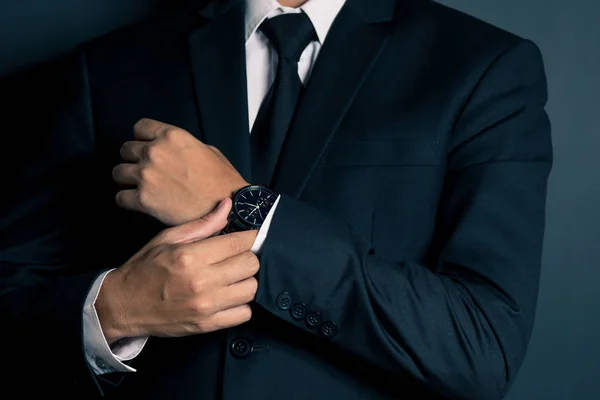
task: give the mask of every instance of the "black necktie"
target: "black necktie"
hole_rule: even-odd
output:
[[[269,185],[272,177],[288,130],[294,114],[303,85],[298,74],[298,62],[302,53],[311,42],[317,38],[313,25],[307,15],[303,13],[297,14],[285,14],[267,20],[259,27],[263,34],[267,37],[278,54],[279,59],[275,81],[263,102],[251,133],[252,163],[252,175],[255,184],[262,184]]]

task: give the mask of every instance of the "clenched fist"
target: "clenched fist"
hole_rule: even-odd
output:
[[[119,151],[124,162],[113,169],[113,179],[121,185],[130,186],[117,193],[116,202],[122,208],[148,214],[168,225],[177,225],[191,221],[205,215],[213,209],[219,201],[232,195],[232,193],[248,184],[220,151],[199,141],[186,130],[151,119],[142,119],[134,125],[134,141],[126,142]]]
[[[256,238],[257,231],[250,231],[218,236],[213,236],[224,228],[232,200],[227,198],[220,203],[216,210],[201,219],[163,231],[122,266],[108,274],[103,284],[96,302],[96,307],[103,331],[110,344],[122,338],[146,336],[177,337],[205,333],[242,324],[251,318],[251,309],[248,303],[254,300],[258,285],[255,276],[259,269],[259,260],[250,250]]]

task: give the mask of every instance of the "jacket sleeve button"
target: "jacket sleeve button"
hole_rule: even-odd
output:
[[[298,320],[298,321],[302,320],[306,317],[307,311],[307,309],[305,305],[301,303],[297,303],[293,305],[293,306],[290,310],[291,315],[294,320]]]
[[[308,313],[305,320],[307,325],[311,328],[316,328],[320,326],[322,324],[323,320],[322,316],[317,312],[313,311],[313,312]]]
[[[336,324],[331,321],[326,321],[321,327],[321,331],[324,336],[328,338],[332,338],[333,337],[337,334],[338,330],[338,328]]]
[[[285,311],[286,311],[291,307],[292,303],[292,299],[289,293],[288,292],[284,292],[279,295],[276,300],[276,305],[280,310]]]

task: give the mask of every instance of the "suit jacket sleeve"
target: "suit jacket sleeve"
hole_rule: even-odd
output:
[[[337,334],[329,339],[332,346],[396,378],[407,378],[445,396],[463,399],[499,399],[504,395],[523,361],[532,329],[537,298],[545,217],[546,187],[552,161],[549,120],[544,109],[547,94],[545,73],[538,48],[529,41],[524,41],[499,55],[482,76],[457,120],[448,148],[447,173],[439,206],[439,220],[435,240],[441,243],[431,265],[421,265],[411,260],[391,262],[379,257],[368,241],[354,233],[351,227],[296,199],[283,195],[273,219],[261,258],[257,303],[277,316],[313,334],[323,336],[319,329],[312,329],[277,306],[277,297],[288,292],[294,302],[305,303],[308,309],[319,310],[325,320],[337,324]]]
[[[30,390],[45,390],[49,393],[86,393],[86,398],[99,391],[96,381],[85,359],[83,348],[82,325],[83,304],[89,289],[100,271],[94,271],[83,257],[78,257],[74,238],[84,238],[86,229],[93,229],[93,212],[90,208],[89,193],[86,183],[92,180],[89,167],[93,157],[93,135],[83,52],[77,51],[68,56],[9,78],[0,83],[0,94],[4,99],[1,113],[5,154],[1,161],[4,185],[0,218],[0,341],[3,347],[3,384],[5,388],[14,385],[18,393],[25,394]]]

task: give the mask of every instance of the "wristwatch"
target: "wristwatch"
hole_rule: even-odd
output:
[[[228,223],[223,232],[228,233],[251,230],[257,230],[261,227],[274,204],[278,196],[275,192],[263,185],[249,185],[238,190],[232,195],[233,203],[228,219]]]

